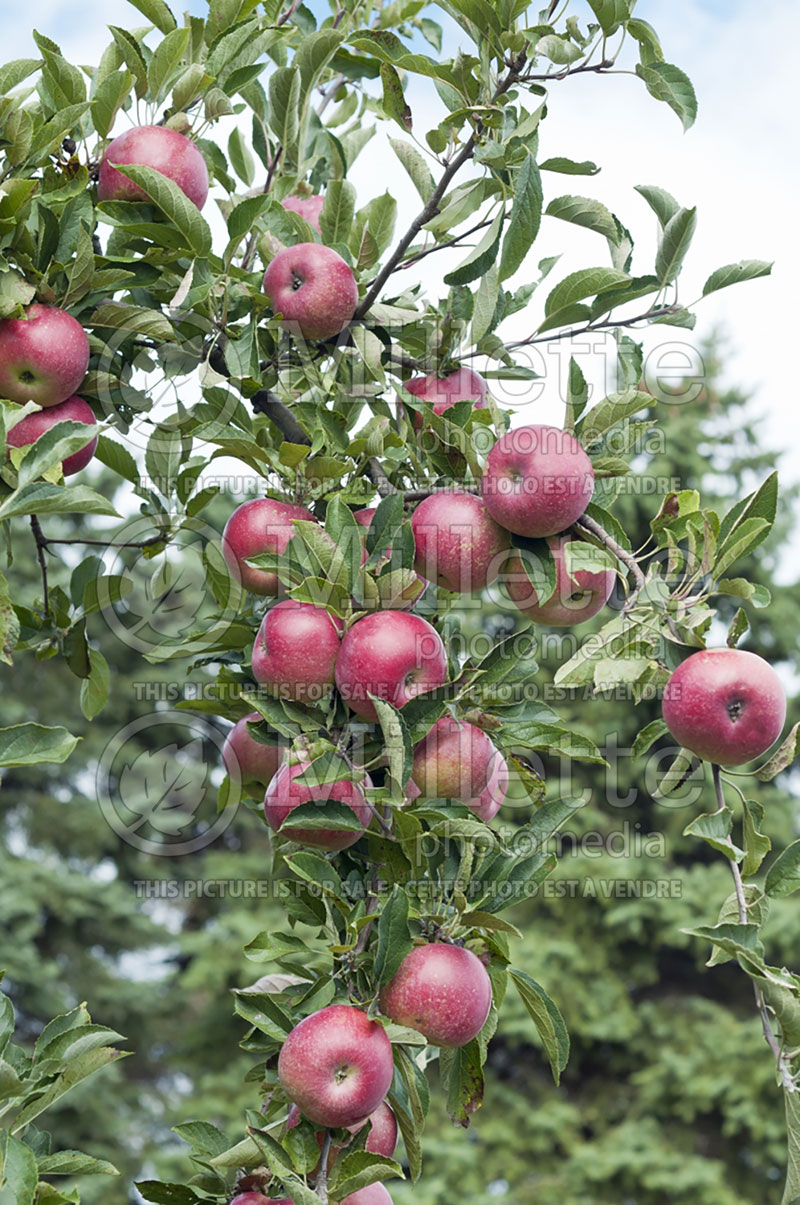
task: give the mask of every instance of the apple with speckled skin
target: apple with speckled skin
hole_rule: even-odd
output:
[[[416,550],[414,568],[419,575],[455,593],[469,593],[484,588],[496,578],[506,560],[511,536],[492,517],[482,499],[475,495],[454,491],[444,491],[430,495],[416,507],[411,521]]]
[[[262,719],[259,713],[253,712],[237,721],[226,737],[222,752],[222,760],[228,774],[234,779],[238,778],[244,788],[266,788],[276,773],[285,756],[285,747],[278,743],[264,744],[254,738],[248,730],[248,723],[259,723]]]
[[[567,535],[549,538],[547,542],[552,553],[556,571],[556,587],[550,598],[540,604],[536,587],[525,572],[518,552],[505,564],[502,576],[508,595],[522,613],[535,623],[559,627],[573,626],[594,617],[606,604],[614,587],[617,573],[611,568],[596,569],[580,568],[570,577],[567,562],[567,548],[579,546],[583,542]]]
[[[341,1205],[394,1205],[391,1195],[381,1182],[376,1182],[342,1199]]]
[[[447,714],[437,721],[425,737],[414,749],[411,776],[423,797],[430,799],[441,798],[463,803],[471,808],[478,806],[493,778],[498,758],[503,759],[489,737],[481,728]]]
[[[268,689],[271,694],[282,699],[310,704],[318,703],[334,686],[334,668],[339,651],[342,621],[322,607],[291,599],[279,603],[268,610],[261,623],[252,652],[252,672],[257,682]]]
[[[373,787],[369,776],[365,776],[361,785],[348,780],[309,786],[294,781],[309,770],[313,763],[303,762],[294,765],[285,764],[279,767],[267,788],[264,800],[265,817],[269,826],[283,836],[298,843],[336,851],[348,848],[357,842],[371,822],[373,813],[363,790]],[[297,807],[316,801],[322,808],[326,802],[341,802],[351,809],[362,827],[357,831],[337,829],[306,829],[285,824],[286,819]]]
[[[24,318],[7,318],[0,321],[0,397],[22,404],[31,401],[44,408],[60,405],[73,395],[85,377],[90,357],[89,341],[83,327],[72,315],[59,308],[34,303],[27,308]]]
[[[421,401],[432,403],[434,415],[441,415],[458,402],[470,400],[474,402],[474,409],[486,409],[486,399],[488,395],[488,386],[483,377],[472,369],[461,367],[453,372],[443,377],[432,374],[407,380],[403,384],[405,389]],[[416,431],[421,430],[424,422],[422,414],[414,410],[412,417],[412,423]]]
[[[500,437],[489,453],[481,482],[481,495],[490,513],[501,526],[519,535],[534,538],[556,535],[567,530],[583,513],[593,494],[594,476],[591,460],[573,434],[560,428],[534,424],[513,429]]]
[[[316,232],[320,234],[320,216],[324,203],[324,196],[318,195],[303,197],[292,193],[281,201],[281,205],[285,210],[296,213],[311,225]]]
[[[281,314],[284,326],[311,340],[323,340],[339,334],[351,321],[358,303],[358,287],[352,270],[343,258],[330,248],[317,243],[301,243],[280,251],[270,263],[265,273],[263,287],[275,312]]]
[[[285,1094],[309,1120],[318,1125],[330,1128],[360,1125],[376,1110],[387,1094],[392,1083],[394,1066],[391,1042],[382,1026],[369,1018],[363,1010],[349,1005],[334,1003],[305,1018],[294,1027],[285,1039],[278,1058],[278,1076]]]
[[[662,702],[663,718],[676,741],[703,760],[725,766],[737,766],[758,757],[773,745],[780,735],[786,718],[786,696],[778,675],[764,659],[749,651],[730,648],[710,648],[693,653],[673,672],[665,688]]]
[[[96,418],[90,406],[81,398],[74,396],[55,406],[49,407],[25,416],[7,433],[6,442],[9,447],[21,448],[31,445],[59,422],[70,421],[96,427]],[[77,473],[91,461],[95,453],[98,441],[96,435],[82,448],[68,456],[62,462],[62,472],[65,477]]]
[[[207,165],[200,149],[194,142],[176,130],[163,126],[140,126],[127,130],[108,145],[101,162],[98,184],[98,198],[99,202],[114,201],[149,201],[149,196],[145,191],[122,173],[116,170],[116,166],[140,165],[156,170],[173,181],[198,209],[202,209],[208,196],[209,180]]]
[[[462,1047],[478,1035],[488,1017],[492,1000],[491,982],[484,965],[474,953],[462,947],[444,943],[433,943],[414,947],[401,964],[393,978],[380,990],[380,1010],[394,1022],[421,1032],[431,1044],[446,1047]]]
[[[336,665],[336,686],[348,706],[363,719],[376,722],[377,715],[369,694],[388,701],[400,709],[412,698],[444,684],[447,677],[447,654],[441,638],[432,625],[420,617],[403,611],[382,611],[368,616],[354,623],[344,635]]]
[[[304,507],[267,498],[259,498],[244,503],[235,510],[226,523],[222,538],[222,553],[231,574],[249,592],[262,596],[278,595],[280,584],[276,573],[246,565],[246,559],[267,552],[284,553],[294,533],[293,520],[316,521],[312,513]]]

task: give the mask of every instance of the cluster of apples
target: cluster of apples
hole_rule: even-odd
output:
[[[291,1106],[284,1126],[289,1131],[303,1117],[322,1129],[316,1137],[322,1149],[324,1129],[342,1132],[330,1146],[334,1158],[354,1136],[369,1125],[365,1150],[392,1158],[399,1138],[396,1117],[385,1099],[393,1081],[394,1067],[391,1043],[383,1025],[360,1008],[347,1004],[332,1004],[301,1020],[288,1034],[278,1057],[278,1079]],[[460,1048],[477,1036],[488,1018],[492,1001],[491,981],[481,958],[463,946],[438,941],[414,946],[378,997],[381,1013],[395,1023],[419,1031],[432,1046]],[[377,1183],[346,1197],[341,1205],[391,1205],[391,1196],[382,1184]],[[241,1193],[231,1205],[258,1205],[267,1199],[258,1193]]]

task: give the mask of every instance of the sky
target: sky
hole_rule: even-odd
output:
[[[609,205],[632,231],[637,245],[633,271],[651,270],[656,236],[655,218],[632,186],[657,183],[672,192],[684,206],[698,205],[698,231],[682,278],[681,297],[685,302],[699,296],[704,279],[718,266],[745,258],[776,260],[772,277],[724,290],[702,303],[695,333],[660,327],[647,335],[646,344],[674,342],[673,357],[679,363],[686,343],[695,344],[717,326],[727,335],[725,382],[755,390],[754,409],[763,416],[765,439],[784,451],[784,477],[800,482],[800,449],[786,437],[796,426],[797,392],[793,286],[799,242],[796,232],[800,182],[796,156],[790,153],[796,137],[792,89],[794,48],[800,29],[800,8],[794,0],[773,0],[760,20],[745,0],[639,0],[636,13],[658,29],[667,60],[681,66],[694,81],[699,101],[698,123],[685,135],[675,114],[649,97],[640,81],[630,76],[576,77],[552,86],[549,117],[542,125],[541,157],[556,155],[593,160],[604,169],[595,177],[546,176],[546,198],[569,192],[595,197]],[[138,25],[144,20],[127,0],[104,0],[96,19],[84,0],[32,0],[3,13],[4,58],[36,53],[29,33],[34,27],[56,39],[75,62],[95,62],[108,40],[105,24]],[[548,285],[576,268],[608,262],[605,242],[597,235],[546,217],[531,259],[565,251]],[[377,138],[356,165],[353,177],[362,202],[391,183],[399,203],[400,221],[418,211],[418,199],[384,139]],[[536,421],[559,421],[558,359],[545,349],[539,365],[549,371],[542,397],[536,401]],[[425,84],[414,83],[408,92],[417,130],[424,131],[436,118],[437,98]],[[459,261],[455,252],[429,257],[420,267],[420,279],[435,292],[444,273]],[[540,318],[540,302],[534,302],[532,315],[517,317],[503,331],[511,338],[530,332]],[[588,378],[601,388],[604,359],[601,346],[581,361]],[[512,284],[531,278],[535,265],[526,263]],[[459,36],[453,25],[446,23],[449,52]],[[589,6],[576,0],[572,10],[586,18]],[[203,11],[202,0],[191,0],[192,11]],[[524,406],[526,422],[534,406]]]

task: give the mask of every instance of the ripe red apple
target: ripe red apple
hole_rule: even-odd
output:
[[[471,400],[475,402],[474,409],[485,409],[488,387],[483,377],[472,369],[461,367],[453,372],[443,377],[438,377],[435,373],[407,380],[403,383],[405,389],[421,401],[432,403],[434,414],[440,415],[460,401]],[[423,425],[423,415],[415,411],[412,417],[412,422],[415,430],[420,431]]]
[[[566,550],[569,545],[578,546],[583,542],[568,535],[548,538],[556,569],[556,587],[551,597],[539,606],[536,588],[526,574],[519,554],[515,554],[505,565],[502,577],[509,596],[523,614],[535,623],[565,627],[582,623],[597,614],[606,604],[614,586],[616,575],[613,569],[578,569],[573,577],[569,577]]]
[[[495,750],[490,776],[486,786],[478,799],[468,805],[475,816],[486,822],[490,821],[497,813],[505,800],[509,779],[509,772],[507,762],[499,750]]]
[[[283,1198],[279,1199],[269,1198],[261,1193],[252,1191],[239,1194],[231,1200],[230,1205],[293,1205],[292,1198]]]
[[[447,714],[436,722],[426,736],[413,750],[412,777],[423,797],[450,799],[468,804],[478,799],[486,789],[492,773],[496,748],[487,734],[481,728]]]
[[[285,325],[311,340],[323,340],[340,333],[352,319],[358,302],[358,287],[351,268],[335,251],[321,244],[301,243],[280,251],[270,263],[264,277],[263,288],[275,312],[281,314]]]
[[[89,341],[81,324],[66,311],[53,306],[33,304],[27,308],[24,318],[7,318],[0,321],[0,396],[21,404],[32,400],[42,407],[51,407],[63,403],[73,395],[85,377],[90,355]]]
[[[393,1205],[393,1201],[388,1191],[382,1183],[376,1182],[349,1195],[343,1199],[341,1205]]]
[[[268,785],[264,801],[264,809],[267,822],[274,831],[280,830],[282,836],[300,843],[337,851],[347,848],[356,843],[372,819],[372,812],[361,785],[348,781],[308,786],[297,784],[294,780],[307,771],[312,763],[304,762],[294,765],[282,764]],[[352,810],[363,827],[359,832],[330,829],[307,829],[282,826],[293,809],[316,800],[322,805],[329,801],[344,803]],[[373,785],[368,776],[363,781],[363,787],[369,789]]]
[[[101,162],[98,185],[98,201],[149,201],[147,193],[132,181],[115,169],[116,165],[140,165],[152,168],[172,180],[197,207],[201,210],[207,198],[209,187],[208,169],[201,150],[195,143],[176,130],[163,126],[140,126],[127,130],[108,145]]]
[[[367,1152],[391,1158],[396,1150],[399,1130],[395,1114],[384,1100],[364,1123],[345,1127],[351,1134],[357,1135],[365,1124],[370,1127],[365,1146]],[[288,1114],[286,1125],[287,1131],[293,1129],[299,1122],[302,1115],[298,1106],[293,1105]],[[324,1144],[324,1132],[318,1131],[316,1135],[318,1145],[322,1148]],[[334,1144],[336,1150],[345,1149],[341,1144]]]
[[[264,744],[254,738],[250,733],[247,726],[248,722],[256,723],[262,718],[256,711],[239,720],[227,735],[222,752],[223,763],[229,775],[238,778],[243,786],[261,786],[265,788],[271,781],[284,758],[285,749],[280,743]]]
[[[442,943],[433,943],[413,948],[403,961],[392,980],[380,990],[380,1006],[383,1013],[396,1023],[420,1031],[433,1046],[460,1047],[472,1040],[481,1030],[489,1014],[492,998],[491,982],[485,967],[476,955],[463,947]]]
[[[246,559],[267,552],[284,553],[294,532],[292,520],[315,521],[313,514],[304,507],[267,498],[259,498],[244,503],[235,510],[226,523],[222,538],[222,553],[231,574],[249,592],[263,596],[279,594],[278,574],[265,570],[257,569],[246,564]]]
[[[324,196],[318,195],[306,197],[291,194],[282,200],[281,204],[285,210],[295,212],[312,226],[320,234],[320,215],[324,202]]]
[[[344,635],[336,665],[336,686],[345,701],[357,715],[374,723],[378,718],[368,693],[387,700],[399,709],[416,695],[443,685],[447,677],[447,656],[441,637],[429,623],[420,617],[401,611],[383,611],[367,616],[353,624]]]
[[[418,505],[412,517],[412,527],[416,547],[415,570],[423,577],[438,584],[455,593],[469,593],[483,588],[497,577],[510,545],[510,534],[493,519],[481,498],[470,494],[449,491],[431,494]]]
[[[282,1046],[278,1061],[278,1074],[281,1085],[288,1098],[298,1105],[304,1115],[316,1124],[330,1128],[362,1124],[384,1099],[392,1083],[394,1065],[391,1043],[384,1029],[360,1008],[334,1003],[307,1017],[292,1029]]]
[[[534,424],[514,429],[501,436],[489,453],[481,482],[481,494],[490,513],[500,525],[517,534],[529,537],[545,537],[562,533],[581,516],[595,489],[592,463],[574,435],[559,428]]]
[[[702,759],[725,766],[741,765],[763,754],[780,736],[786,717],[786,696],[778,675],[765,660],[752,652],[730,648],[710,648],[693,653],[674,670],[665,688],[662,704],[663,718],[676,741]]]
[[[25,416],[7,433],[6,442],[8,446],[19,448],[33,444],[58,422],[71,421],[96,427],[96,418],[90,406],[82,398],[74,396],[61,403]],[[96,436],[78,451],[62,460],[62,471],[65,477],[73,474],[84,468],[93,458],[98,441]]]
[[[312,704],[320,701],[334,685],[334,669],[340,645],[342,622],[322,607],[290,599],[279,603],[268,610],[262,621],[254,644],[252,656],[252,670],[257,683],[267,687],[271,693],[283,699]]]

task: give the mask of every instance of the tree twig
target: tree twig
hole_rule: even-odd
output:
[[[582,327],[570,327],[540,335],[534,334],[527,338],[507,344],[506,350],[511,352],[523,347],[549,343],[590,333],[600,333],[618,328],[631,328],[644,321],[653,322],[662,317],[673,314],[685,307],[678,305],[669,305],[646,311],[641,314],[625,319],[588,323]],[[473,350],[462,355],[462,359],[472,358],[482,353]]]
[[[485,228],[491,224],[492,219],[487,218],[464,232],[446,241],[437,243],[420,251],[412,256],[402,261],[397,270],[404,270],[432,254],[458,244],[478,231]]]
[[[575,526],[584,528],[602,542],[612,553],[630,572],[635,582],[635,590],[626,603],[626,610],[630,609],[636,597],[646,584],[646,579],[635,557],[625,549],[595,520],[588,515],[583,513]]]
[[[328,1179],[328,1165],[331,1147],[331,1132],[326,1128],[320,1162],[320,1168],[316,1182],[316,1194],[325,1205],[327,1205],[328,1199],[327,1181]]]
[[[47,541],[44,536],[37,515],[33,514],[29,518],[36,545],[38,562],[40,567],[42,579],[44,618],[49,619],[50,615],[48,577],[46,555]]]
[[[463,147],[445,168],[429,200],[414,219],[385,264],[374,279],[362,301],[355,311],[355,320],[363,318],[379,296],[386,282],[402,262],[406,252],[425,224],[439,212],[439,205],[451,181],[465,163],[471,159],[483,128],[479,120]],[[524,50],[495,90],[493,101],[498,99],[519,80],[526,58]]]
[[[765,1040],[774,1057],[777,1069],[783,1088],[788,1091],[796,1092],[796,1086],[790,1070],[772,1027],[770,1015],[759,984],[753,980],[752,983],[756,1005],[758,1011]],[[739,924],[747,924],[747,904],[743,881],[738,864],[732,859],[727,859],[734,884]],[[721,769],[719,765],[712,764],[712,776],[718,810],[726,806],[720,775]]]

